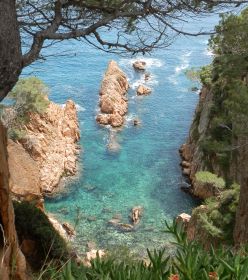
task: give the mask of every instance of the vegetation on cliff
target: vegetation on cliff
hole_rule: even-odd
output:
[[[218,242],[233,245],[233,232],[235,224],[235,218],[238,202],[239,200],[240,186],[236,184],[232,184],[229,188],[224,190],[220,192],[219,196],[213,197],[208,198],[204,203],[205,207],[198,207],[194,209],[192,215],[197,218],[197,222],[196,227],[205,233],[207,240],[204,240],[203,244],[207,246],[212,242],[216,244]],[[202,237],[198,236],[197,240]]]
[[[204,159],[206,160],[210,170],[213,169],[211,159],[213,159],[224,171],[226,179],[232,180],[230,173],[230,163],[235,160],[239,147],[240,149],[239,140],[243,137],[247,137],[248,130],[247,126],[248,114],[247,108],[248,104],[248,58],[247,54],[248,50],[248,9],[245,9],[239,16],[235,15],[223,15],[219,25],[216,26],[216,35],[213,35],[209,42],[209,45],[215,56],[214,60],[211,66],[203,67],[199,73],[200,78],[203,85],[208,87],[213,93],[213,98],[211,106],[209,125],[206,136],[201,143],[201,146],[205,156]]]
[[[16,229],[19,241],[26,256],[28,260],[34,269],[41,268],[46,261],[48,262],[52,259],[57,259],[64,260],[68,259],[68,249],[65,241],[55,229],[44,212],[37,208],[34,204],[27,202],[14,202],[15,222]]]
[[[49,101],[47,97],[48,89],[46,85],[39,79],[35,77],[27,77],[19,80],[16,85],[10,93],[8,97],[8,102],[0,107],[0,116],[3,123],[8,129],[8,135],[11,139],[16,140],[23,138],[25,134],[24,126],[29,122],[30,113],[38,113],[40,114],[45,112],[49,104]]]
[[[188,154],[188,158],[191,162],[190,178],[193,180],[193,193],[195,189],[194,183],[197,182],[197,172],[202,170],[211,172],[223,177],[226,183],[225,189],[218,194],[216,198],[208,200],[204,209],[198,208],[192,216],[202,215],[197,221],[208,235],[223,241],[232,241],[234,236],[234,240],[236,244],[247,243],[248,239],[248,219],[247,215],[248,179],[247,175],[248,173],[248,109],[248,45],[247,41],[248,37],[248,9],[246,8],[239,14],[226,14],[222,15],[220,22],[215,29],[216,32],[209,41],[209,46],[214,55],[214,59],[211,65],[204,67],[198,71],[188,71],[187,75],[194,80],[202,82],[203,88],[200,94],[200,99],[191,128],[187,149]],[[237,182],[240,186],[240,196],[238,187],[235,187]]]
[[[225,279],[248,280],[248,252],[245,248],[238,252],[234,252],[230,247],[215,249],[211,248],[211,250],[207,251],[195,241],[187,242],[186,234],[182,231],[182,227],[174,222],[172,225],[168,225],[166,231],[174,236],[174,241],[173,243],[175,250],[172,254],[168,254],[165,250],[148,252],[148,258],[146,262],[142,261],[121,261],[118,259],[113,259],[111,255],[102,259],[98,258],[91,261],[91,267],[87,267],[77,264],[72,260],[62,265],[50,266],[45,272],[42,279],[81,280],[79,279],[92,280],[98,279],[115,280],[158,280],[162,279],[169,280],[212,280]]]

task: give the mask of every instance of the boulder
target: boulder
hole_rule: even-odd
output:
[[[133,64],[134,69],[138,71],[144,71],[145,70],[146,62],[145,61],[137,60],[139,61],[135,61]]]
[[[93,249],[91,250],[90,251],[86,253],[86,256],[84,260],[83,261],[84,265],[88,266],[89,268],[91,265],[91,263],[90,262],[95,259],[96,259],[98,255],[100,259],[101,258],[105,256],[105,254],[104,250],[99,249],[101,250],[99,250]]]
[[[190,175],[191,169],[189,168],[183,168],[183,173],[182,171],[183,175],[188,176]]]
[[[139,223],[143,212],[143,208],[141,206],[137,206],[132,208],[131,218],[134,225],[135,225]]]
[[[151,74],[148,72],[146,72],[144,76],[144,80],[147,81],[151,78]]]
[[[139,85],[136,92],[137,92],[137,95],[147,95],[151,93],[151,89],[150,88],[143,85]]]
[[[115,114],[111,114],[109,120],[110,123],[112,127],[118,127],[122,126],[124,122],[124,118],[118,113],[113,113]]]
[[[98,114],[96,118],[96,121],[100,124],[104,125],[108,125],[109,123],[109,121],[110,115],[106,114]]]
[[[74,229],[70,224],[65,222],[66,223],[62,223],[62,226],[66,232],[69,237],[75,236],[76,234],[75,230]]]
[[[191,217],[190,215],[185,213],[181,213],[181,214],[177,216],[176,221],[178,224],[180,223],[187,226],[187,225],[189,222],[191,218]]]
[[[181,164],[182,167],[186,168],[190,168],[191,165],[190,162],[186,161],[182,161]]]
[[[141,124],[141,122],[138,118],[134,118],[133,121],[133,125],[136,126]]]

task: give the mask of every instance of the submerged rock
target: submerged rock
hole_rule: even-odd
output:
[[[147,95],[151,93],[151,89],[150,88],[143,85],[139,85],[137,89],[137,95]]]
[[[94,191],[96,188],[96,186],[87,184],[88,185],[83,186],[84,189],[89,192]]]
[[[134,69],[138,71],[144,71],[146,66],[146,62],[144,61],[138,60],[134,62],[133,65]]]
[[[102,213],[111,213],[112,211],[112,209],[107,207],[105,207],[102,209]]]
[[[117,218],[113,218],[109,220],[108,223],[110,225],[114,226],[118,226],[119,225],[121,220]]]
[[[86,245],[88,250],[90,251],[94,249],[96,249],[96,247],[97,247],[95,242],[93,241],[89,241],[89,243],[88,241]]]
[[[97,220],[96,216],[88,216],[87,219],[89,222],[92,222]]]
[[[108,146],[108,149],[112,152],[117,152],[119,151],[121,147],[117,140],[117,135],[115,131],[110,131],[110,133],[107,148]]]
[[[134,226],[130,224],[123,223],[119,223],[118,226],[119,230],[123,231],[124,232],[129,232],[134,230]]]
[[[122,219],[122,215],[119,213],[117,213],[111,218],[121,220]]]

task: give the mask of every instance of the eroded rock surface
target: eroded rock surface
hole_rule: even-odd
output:
[[[110,125],[113,127],[119,127],[123,125],[124,121],[124,116],[127,112],[128,106],[126,94],[129,86],[125,73],[121,70],[116,62],[112,60],[109,64],[106,72],[102,81],[100,91],[100,100],[99,104],[101,113],[97,114],[96,120],[99,124],[106,125]]]
[[[144,71],[146,68],[146,62],[144,61],[138,60],[139,61],[135,61],[133,64],[134,69],[138,71]]]
[[[147,95],[151,93],[151,89],[150,88],[143,85],[139,85],[136,92],[137,92],[137,95]]]
[[[51,102],[44,114],[30,114],[30,121],[26,127],[26,133],[25,138],[21,139],[17,144],[9,139],[8,147],[12,192],[17,196],[29,196],[38,197],[45,193],[51,193],[58,185],[62,176],[74,175],[77,170],[77,163],[78,147],[76,142],[79,140],[79,128],[76,110],[76,107],[73,101],[67,101],[66,105],[63,107]]]

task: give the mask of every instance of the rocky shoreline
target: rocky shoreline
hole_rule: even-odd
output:
[[[43,196],[54,192],[58,186],[62,177],[75,175],[77,171],[77,159],[79,152],[79,146],[76,144],[80,137],[79,128],[75,103],[69,99],[63,107],[51,102],[44,114],[31,113],[29,122],[25,127],[25,137],[16,141],[8,140],[8,151],[9,157],[8,159],[10,171],[10,181],[11,191],[18,200],[36,201],[39,208],[43,208]]]

